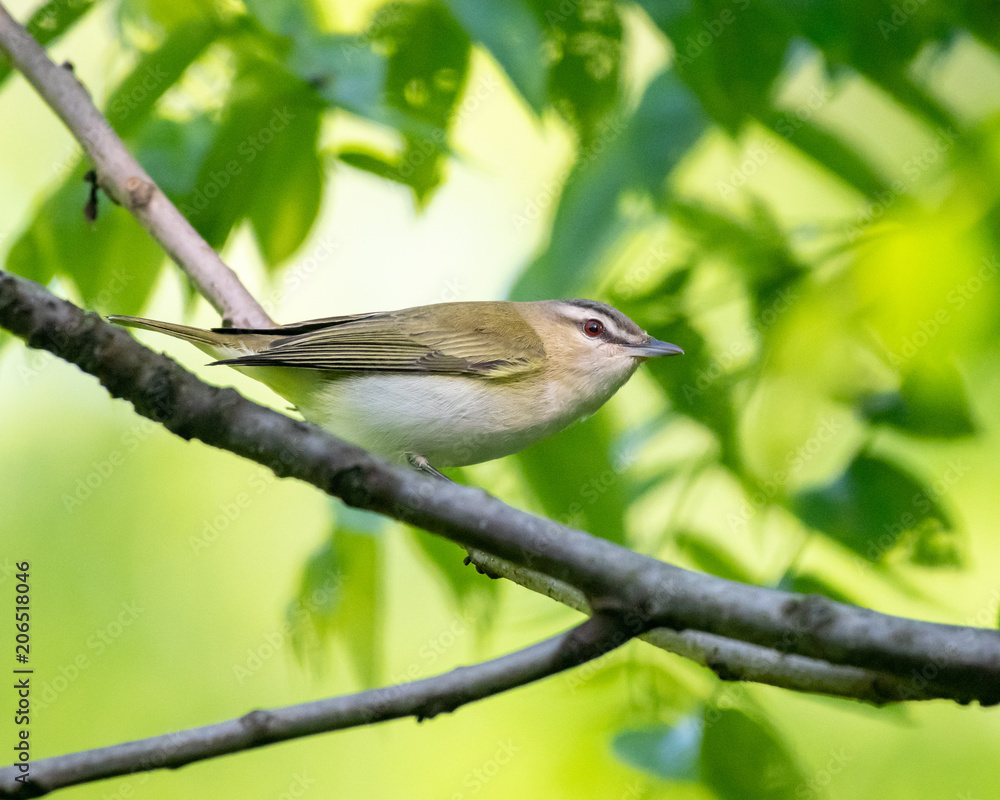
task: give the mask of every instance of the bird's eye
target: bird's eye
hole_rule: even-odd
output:
[[[596,337],[601,335],[604,331],[604,326],[602,322],[596,319],[590,319],[585,322],[583,328],[586,335],[590,337]]]

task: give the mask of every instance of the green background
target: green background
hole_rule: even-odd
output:
[[[900,615],[995,628],[1000,591],[993,502],[1000,475],[997,357],[1000,260],[1000,20],[986,3],[676,2],[616,3],[530,0],[395,4],[122,2],[14,4],[59,62],[68,59],[129,147],[279,321],[455,300],[585,296],[610,302],[688,355],[649,364],[597,415],[519,456],[453,473],[511,502],[676,563],[742,581],[829,596]],[[32,562],[33,755],[43,757],[174,731],[279,706],[431,675],[522,647],[575,624],[579,614],[461,566],[462,551],[430,536],[342,508],[315,490],[198,443],[185,443],[139,417],[75,368],[0,336],[0,599],[14,597],[14,562]],[[592,664],[421,724],[407,720],[301,740],[166,772],[122,778],[64,791],[65,797],[239,797],[992,798],[1000,752],[997,711],[939,701],[884,708],[717,680],[707,670],[634,642]],[[8,267],[91,309],[211,325],[218,320],[125,212],[101,198],[97,223],[87,224],[79,148],[22,79],[8,74],[0,92],[0,250]],[[282,400],[179,343],[140,335],[203,376],[283,410]],[[13,742],[14,724],[3,715],[0,742]],[[0,631],[3,653],[12,651],[12,624]]]

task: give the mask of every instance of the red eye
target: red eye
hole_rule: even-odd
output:
[[[586,335],[590,337],[596,337],[601,335],[604,331],[604,326],[602,322],[596,319],[590,319],[585,322],[583,328]]]

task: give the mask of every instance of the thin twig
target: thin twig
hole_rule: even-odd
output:
[[[32,281],[0,272],[0,324],[35,347],[46,349],[98,377],[113,396],[127,398],[138,411],[185,439],[195,438],[262,463],[281,477],[291,476],[309,482],[354,507],[374,511],[441,535],[465,547],[478,549],[569,584],[582,593],[593,610],[619,612],[639,627],[636,634],[660,627],[682,631],[691,629],[840,665],[891,673],[913,686],[915,696],[931,683],[941,695],[963,702],[976,700],[985,705],[1000,702],[1000,631],[902,619],[823,598],[746,585],[676,567],[566,526],[513,509],[479,490],[440,481],[392,464],[313,427],[248,401],[233,390],[209,386],[166,357],[148,350],[124,332],[60,299]]]
[[[228,320],[238,327],[271,327],[274,323],[236,276],[170,201],[133,157],[92,101],[89,94],[71,70],[61,68],[50,60],[43,49],[0,3],[0,48],[65,124],[95,165],[100,186],[116,201],[125,206],[195,284],[199,292]]]
[[[17,782],[17,767],[0,768],[0,798],[34,797],[62,788],[116,776],[164,768],[176,768],[194,762],[288,740],[410,716],[422,720],[453,711],[462,705],[513,689],[579,665],[600,656],[626,642],[632,636],[620,619],[608,615],[596,616],[569,631],[519,651],[495,659],[430,678],[364,692],[269,710],[257,710],[237,719],[160,736],[31,762],[29,781]]]

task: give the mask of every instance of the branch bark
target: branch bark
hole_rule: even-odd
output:
[[[883,700],[917,698],[932,683],[936,695],[986,705],[1000,703],[1000,632],[899,618],[813,596],[744,585],[678,568],[559,524],[513,509],[479,490],[442,482],[388,463],[319,429],[247,401],[233,390],[208,386],[166,357],[149,351],[124,332],[56,297],[34,282],[0,272],[0,324],[37,348],[44,348],[98,377],[113,396],[128,399],[138,411],[186,439],[194,438],[262,463],[281,477],[296,476],[351,505],[390,516],[547,576],[578,590],[592,610],[620,613],[642,633],[660,627],[681,631],[694,630],[832,664],[892,674],[901,680],[900,689]]]
[[[65,124],[94,164],[100,185],[110,197],[127,208],[195,284],[199,291],[224,318],[238,327],[271,327],[274,323],[229,267],[218,256],[170,201],[133,157],[92,101],[89,94],[71,70],[60,67],[50,60],[43,49],[0,3],[0,48]]]
[[[421,721],[470,703],[538,680],[585,663],[625,643],[632,636],[622,619],[600,614],[565,633],[503,657],[430,678],[388,687],[276,709],[253,711],[238,719],[107,747],[35,761],[31,765],[30,780],[19,783],[17,767],[0,768],[0,798],[36,797],[58,789],[121,775],[164,768],[177,768],[194,762],[306,736],[411,716]]]
[[[931,682],[918,682],[885,672],[831,663],[695,630],[673,630],[666,628],[656,628],[642,634],[638,638],[665,651],[681,656],[710,669],[722,680],[756,682],[793,690],[860,700],[877,705],[906,700],[922,700],[951,697],[950,691]],[[583,593],[571,586],[541,573],[498,558],[480,550],[469,549],[467,561],[489,575],[502,577],[584,613],[593,613]]]

